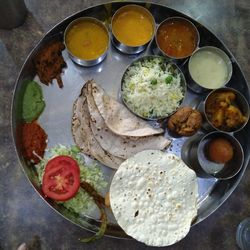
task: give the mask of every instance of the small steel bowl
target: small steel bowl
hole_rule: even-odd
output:
[[[102,22],[95,18],[91,17],[81,17],[76,19],[69,24],[65,30],[64,35],[64,40],[65,46],[69,55],[69,56],[72,60],[73,61],[79,65],[82,66],[88,67],[93,66],[98,64],[104,60],[107,54],[107,52],[109,48],[109,42],[110,38],[109,37],[109,33],[106,27]],[[69,48],[68,48],[66,39],[68,33],[71,28],[79,23],[84,22],[86,21],[89,21],[94,23],[101,27],[106,33],[108,37],[107,47],[104,53],[93,59],[86,59],[80,58],[72,53]]]
[[[204,117],[203,122],[204,120],[202,127],[208,131],[215,130],[223,132],[227,132],[232,133],[237,132],[243,129],[247,123],[249,119],[249,105],[245,97],[238,91],[232,88],[224,87],[223,88],[217,89],[209,93],[204,102],[199,108]],[[232,102],[235,103],[242,113],[247,118],[245,122],[239,126],[233,129],[224,129],[215,127],[212,123],[206,110],[207,110],[207,102],[208,104],[210,98],[213,97],[214,94],[224,92],[229,92],[229,91],[234,93],[236,97],[236,99]]]
[[[207,177],[214,177],[218,179],[228,179],[233,177],[239,172],[242,167],[244,160],[244,155],[242,147],[238,140],[234,137],[227,133],[220,132],[216,131],[217,132],[212,132],[206,135],[202,138],[198,144],[197,153],[197,157],[199,164]],[[214,139],[219,139],[217,138],[222,138],[227,140],[232,145],[233,149],[233,158],[225,163],[217,163],[210,160],[208,155],[208,151],[209,143]]]
[[[232,63],[230,59],[226,53],[222,50],[216,47],[210,46],[207,46],[197,49],[189,59],[188,65],[188,69],[190,81],[188,81],[188,87],[192,90],[197,93],[203,93],[216,89],[220,88],[224,86],[228,83],[231,78],[233,69],[232,68]],[[217,55],[225,62],[227,69],[227,76],[220,86],[216,87],[206,87],[202,85],[201,81],[200,84],[197,80],[196,81],[192,75],[192,73],[191,66],[194,59],[200,53],[204,53],[204,51],[208,52],[209,53],[213,53]],[[205,65],[203,66],[207,68],[207,65]],[[213,72],[210,73],[213,74]]]
[[[193,54],[193,53],[197,48],[199,44],[200,40],[200,36],[198,30],[194,24],[190,21],[182,17],[169,17],[160,23],[156,31],[155,37],[155,41],[157,46],[157,54],[165,56],[173,61],[177,63],[181,60],[182,61],[184,60]],[[162,49],[159,43],[158,38],[159,30],[160,32],[161,27],[167,23],[180,22],[180,21],[185,23],[190,27],[193,29],[195,36],[195,43],[196,45],[191,53],[182,57],[174,56],[170,55],[164,51]]]
[[[126,69],[121,80],[121,98],[126,107],[133,113],[139,117],[147,120],[154,121],[155,121],[167,118],[168,117],[174,113],[182,104],[185,98],[187,89],[186,84],[185,76],[177,65],[167,59],[166,57],[153,55],[148,55],[139,58],[133,61]],[[179,103],[178,107],[172,112],[161,117],[146,117],[141,115],[135,111],[133,109],[127,102],[124,97],[123,91],[124,87],[124,79],[128,70],[132,66],[137,62],[147,60],[154,59],[157,58],[162,59],[168,66],[169,64],[172,66],[173,72],[175,75],[176,73],[180,74],[180,83],[182,90],[183,94],[183,98],[182,99]]]
[[[113,16],[111,22],[111,32],[112,30],[111,40],[113,44],[117,49],[123,53],[128,54],[136,54],[141,52],[146,49],[147,46],[154,36],[155,30],[155,21],[153,15],[145,8],[141,6],[133,4],[132,4],[121,7],[117,10]],[[117,18],[124,13],[129,10],[133,10],[142,12],[144,14],[151,20],[152,26],[152,34],[150,38],[142,44],[134,46],[128,45],[121,41],[121,40],[115,33],[113,29],[114,23]]]

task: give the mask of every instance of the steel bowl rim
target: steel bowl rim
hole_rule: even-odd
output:
[[[132,113],[141,118],[150,121],[154,121],[163,120],[167,118],[176,112],[182,105],[186,96],[187,92],[187,85],[185,76],[181,69],[178,66],[178,65],[173,62],[169,59],[163,56],[155,55],[146,55],[133,60],[126,68],[122,76],[121,81],[120,94],[122,101],[124,104]],[[168,63],[166,64],[170,64],[174,66],[178,71],[181,76],[181,87],[183,87],[183,97],[180,102],[178,106],[174,111],[169,114],[165,116],[152,118],[148,117],[140,116],[142,115],[138,114],[130,107],[129,106],[124,99],[123,92],[124,78],[127,71],[133,64],[137,62],[145,59],[146,58],[157,58],[162,59]]]
[[[106,56],[110,46],[110,35],[108,30],[105,24],[100,20],[94,17],[88,16],[83,16],[75,19],[68,24],[64,31],[63,38],[65,47],[71,59],[79,65],[82,66],[93,66],[103,61]],[[94,59],[83,59],[78,57],[71,52],[67,45],[66,41],[66,37],[70,29],[77,23],[85,20],[89,20],[101,26],[105,31],[108,37],[107,47],[103,53],[96,58]],[[82,63],[78,63],[77,60],[81,62]],[[72,59],[75,58],[76,60]],[[100,61],[98,60],[101,59]]]
[[[200,41],[200,34],[195,24],[191,21],[186,18],[179,16],[173,16],[165,19],[159,24],[155,32],[155,40],[157,47],[159,50],[164,56],[169,58],[173,60],[183,60],[188,58],[192,56],[199,47]],[[196,34],[197,40],[195,49],[194,49],[190,55],[182,57],[177,57],[171,56],[164,52],[160,47],[158,43],[157,35],[158,31],[162,24],[171,20],[173,19],[179,19],[183,20],[188,23],[193,27],[196,32]]]
[[[227,177],[218,177],[214,175],[209,173],[203,168],[203,164],[201,164],[199,156],[197,154],[198,161],[201,168],[206,174],[210,176],[219,180],[226,180],[230,179],[234,177],[239,173],[243,166],[245,158],[243,149],[241,144],[232,134],[221,131],[212,131],[212,132],[205,134],[201,139],[198,144],[197,151],[198,152],[201,146],[201,142],[202,142],[207,138],[212,135],[216,134],[221,135],[224,137],[230,137],[233,142],[234,140],[234,145],[236,145],[239,147],[241,155],[241,163],[240,165],[234,173]]]
[[[116,10],[111,19],[110,27],[111,31],[111,36],[115,38],[125,49],[128,48],[126,49],[136,50],[141,47],[147,46],[154,37],[156,29],[156,24],[155,19],[151,12],[146,8],[140,5],[136,4],[132,3],[134,4],[128,4],[121,7]],[[120,41],[115,35],[113,31],[113,23],[115,16],[119,14],[123,9],[130,8],[128,7],[137,8],[143,10],[152,20],[153,30],[152,34],[150,38],[147,42],[140,45],[133,46],[127,45]],[[125,51],[124,53],[126,53]]]
[[[200,87],[204,92],[206,92],[219,89],[224,87],[228,84],[232,77],[233,71],[232,62],[229,56],[221,49],[215,46],[201,46],[203,47],[198,47],[193,53],[190,57],[188,63],[188,73],[194,83]],[[229,72],[227,75],[227,79],[223,84],[223,85],[218,88],[207,88],[202,86],[197,82],[194,80],[190,72],[190,62],[197,52],[198,53],[200,52],[198,51],[207,50],[205,49],[210,49],[215,50],[219,52],[218,54],[220,53],[228,59],[229,65],[227,64],[227,68],[229,67]]]
[[[215,89],[210,92],[206,97],[204,101],[204,115],[206,120],[210,126],[214,129],[219,132],[222,132],[230,134],[231,133],[235,133],[241,131],[247,124],[250,118],[250,107],[247,100],[246,99],[243,94],[242,94],[237,90],[233,88],[227,87],[220,87],[222,88]],[[222,90],[228,91],[228,90],[233,92],[236,93],[236,97],[238,94],[244,103],[245,101],[247,112],[247,114],[243,114],[247,116],[247,121],[242,125],[238,128],[234,130],[230,131],[225,131],[215,127],[211,122],[209,118],[208,117],[206,110],[206,103],[209,97],[213,94],[217,92],[219,92],[224,91]]]

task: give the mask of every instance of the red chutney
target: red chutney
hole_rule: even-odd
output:
[[[40,160],[35,154],[36,154],[42,158],[43,158],[46,146],[47,146],[47,135],[43,129],[38,123],[34,121],[35,122],[29,123],[25,123],[23,124],[21,129],[22,151],[24,158],[36,164],[40,162]]]
[[[158,29],[156,37],[158,45],[163,52],[167,55],[171,57],[178,58],[183,58],[191,55],[197,46],[198,40],[198,36],[197,31],[191,23],[182,19],[170,19],[161,24]]]

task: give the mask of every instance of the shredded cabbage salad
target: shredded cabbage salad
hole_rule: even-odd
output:
[[[184,96],[184,91],[181,85],[181,81],[180,74],[176,71],[171,64],[167,64],[165,60],[159,57],[153,58],[148,57],[134,63],[129,67],[124,76],[122,93],[124,101],[130,109],[142,117],[149,118],[165,117],[173,112],[179,107],[180,103]]]
[[[61,155],[65,155],[70,156],[77,161],[80,169],[80,177],[81,181],[88,182],[90,184],[99,192],[108,185],[106,181],[105,181],[101,170],[96,163],[90,165],[86,165],[83,155],[80,154],[80,149],[76,146],[71,146],[67,147],[59,144],[52,148],[47,150],[46,155],[36,166],[39,181],[42,186],[42,181],[45,168],[48,161],[52,158]],[[80,188],[77,194],[72,198],[66,201],[62,202],[57,202],[68,209],[76,213],[81,214],[88,213],[95,209],[96,207],[95,203],[92,198],[84,190]]]

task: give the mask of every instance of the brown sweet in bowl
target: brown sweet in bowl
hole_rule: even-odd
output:
[[[233,157],[234,151],[233,153],[233,148],[230,142],[227,140],[223,138],[214,138],[216,139],[212,139],[209,143],[207,149],[208,158],[212,161],[218,163],[225,163],[231,160]]]
[[[178,109],[176,113],[175,113],[168,119],[167,126],[169,130],[179,135],[184,136],[191,136],[195,134],[199,129],[201,127],[202,121],[202,117],[199,111],[191,108],[192,107],[185,106],[187,107],[182,107]]]
[[[233,136],[228,133],[218,131],[214,131],[205,135],[199,140],[197,150],[195,154],[197,158],[200,167],[203,172],[202,176],[206,177],[214,177],[218,179],[223,180],[231,178],[235,176],[241,169],[243,165],[244,161],[244,153],[241,145],[239,141]]]

